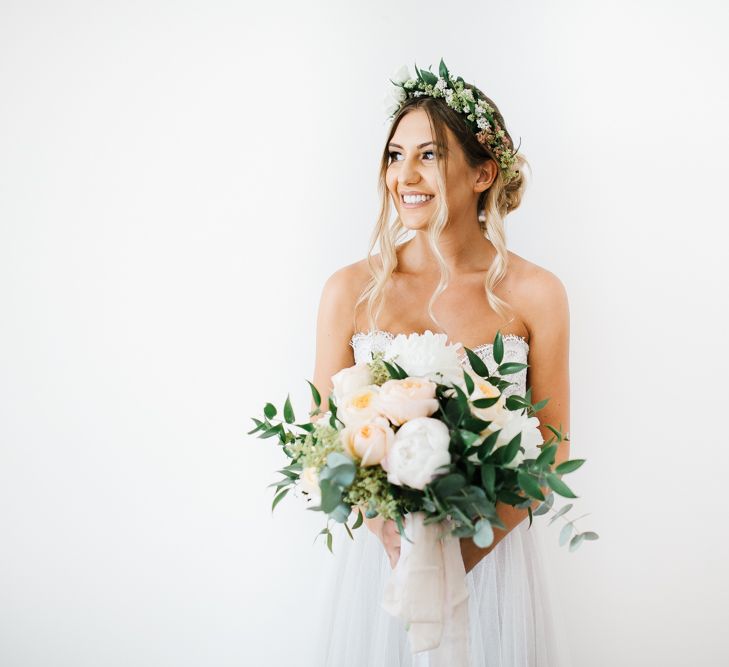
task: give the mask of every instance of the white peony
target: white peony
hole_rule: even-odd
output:
[[[367,363],[361,362],[351,367],[344,368],[335,374],[332,378],[333,389],[332,395],[337,405],[343,397],[373,383],[373,379],[371,371]]]
[[[495,445],[495,449],[505,445],[521,432],[521,440],[520,445],[525,451],[519,451],[514,459],[504,466],[510,468],[516,468],[525,458],[535,459],[541,452],[540,446],[544,441],[538,428],[539,422],[536,416],[528,417],[525,409],[512,411],[508,410],[509,419],[500,430]]]
[[[414,333],[409,335],[399,334],[389,344],[385,357],[386,361],[393,361],[399,365],[411,376],[426,378],[438,383],[447,384],[462,382],[463,378],[463,367],[460,360],[459,352],[462,347],[460,343],[452,344],[447,343],[447,335],[443,333],[436,334],[428,330],[422,334]]]
[[[383,469],[387,471],[388,481],[393,484],[421,490],[437,476],[444,473],[438,469],[449,464],[451,460],[449,449],[450,436],[448,428],[442,421],[428,417],[420,417],[408,421],[398,430],[386,456],[381,463]]]

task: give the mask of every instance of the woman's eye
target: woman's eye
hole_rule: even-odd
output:
[[[401,155],[402,154],[398,151],[390,151],[388,154],[390,160],[393,161],[400,161],[395,159],[396,154],[397,155]],[[435,151],[429,150],[422,152],[422,156],[429,155],[434,156],[428,159],[428,161],[432,161],[433,160],[435,155]]]

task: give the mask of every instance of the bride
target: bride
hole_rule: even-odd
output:
[[[556,425],[566,435],[569,430],[569,311],[565,287],[555,274],[507,250],[504,218],[519,206],[526,186],[522,169],[529,163],[516,151],[498,107],[476,87],[450,75],[441,60],[440,77],[421,70],[416,78],[399,71],[393,118],[380,166],[381,210],[367,258],[338,270],[324,284],[317,321],[314,381],[326,405],[334,373],[368,358],[372,351],[384,349],[396,334],[431,331],[447,334],[449,341],[474,349],[492,371],[496,367],[491,348],[497,329],[504,337],[504,361],[528,362],[528,368],[509,378],[514,384],[505,391],[522,393],[531,386],[533,403],[550,398],[539,414],[540,423]],[[495,528],[493,544],[479,549],[470,538],[460,538],[469,597],[471,667],[569,667],[570,659],[564,640],[555,590],[542,547],[544,524],[536,517],[530,529],[527,512],[499,502],[496,508],[507,530]],[[384,588],[400,554],[400,537],[394,520],[365,519],[366,526],[335,542],[332,562],[327,564],[317,667],[400,667],[434,665],[432,651],[410,654],[406,631],[400,619],[389,615],[381,606]],[[569,441],[564,440],[557,454],[556,464],[569,459]],[[546,441],[552,434],[543,425],[540,430]],[[390,222],[390,201],[396,210],[394,221]]]

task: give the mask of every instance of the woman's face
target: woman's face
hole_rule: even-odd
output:
[[[410,229],[425,229],[437,206],[437,173],[436,152],[438,148],[435,144],[426,112],[421,109],[415,109],[402,117],[388,147],[390,158],[386,176],[387,186],[404,226]],[[476,205],[480,192],[486,189],[484,182],[478,184],[480,169],[470,167],[457,139],[450,129],[446,127],[448,142],[448,162],[446,170],[446,192],[449,215],[449,222],[461,219],[477,218]],[[418,196],[412,203],[403,197],[409,193],[426,195],[425,200]],[[443,145],[442,153],[447,149]],[[490,177],[488,184],[494,179]]]

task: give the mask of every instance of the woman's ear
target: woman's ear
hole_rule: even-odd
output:
[[[498,167],[494,159],[490,158],[478,167],[477,175],[477,179],[474,185],[474,192],[480,193],[488,189],[493,183],[496,178],[498,171]]]

